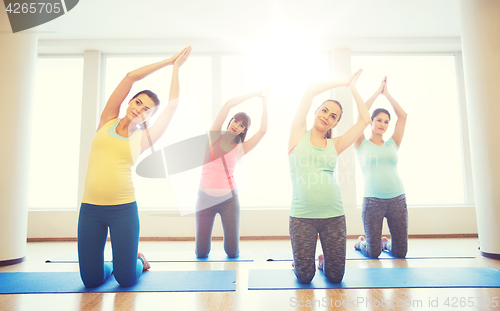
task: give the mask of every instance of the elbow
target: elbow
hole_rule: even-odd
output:
[[[312,92],[312,90],[315,88],[313,87],[315,86],[311,85],[307,87],[305,91],[306,94]]]
[[[360,119],[360,123],[361,122],[366,126],[368,126],[370,124],[372,120],[370,116],[368,115],[364,116],[363,115]]]
[[[306,88],[303,98],[307,99],[314,98],[314,96],[315,96],[317,92],[314,87],[315,86],[310,86]]]
[[[125,79],[129,80],[133,82],[137,81],[137,80],[136,76],[135,78],[133,72],[128,72],[125,77]]]
[[[398,119],[406,120],[407,118],[407,113],[405,112],[403,112],[397,115]]]
[[[178,107],[178,100],[176,99],[172,100],[169,100],[169,101],[166,107],[164,108],[171,111],[175,111]]]

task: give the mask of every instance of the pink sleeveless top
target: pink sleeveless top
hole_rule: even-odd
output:
[[[232,189],[236,188],[236,183],[233,174],[237,162],[243,155],[242,145],[240,144],[235,145],[231,151],[225,151],[220,147],[221,139],[219,138],[210,148],[206,153],[201,175],[200,188],[215,189]]]

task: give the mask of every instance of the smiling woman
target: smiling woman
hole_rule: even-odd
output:
[[[170,131],[175,131],[175,135],[164,135],[155,143],[154,151],[184,140],[201,135],[211,122],[211,107],[209,103],[212,96],[212,69],[211,57],[205,56],[191,55],[189,61],[183,65],[183,71],[179,74],[189,76],[182,86],[182,92],[180,100],[182,104],[177,108],[176,117],[171,120]],[[186,206],[194,206],[193,196],[188,190],[197,187],[191,175],[175,174],[175,182],[165,178],[147,178],[139,176],[133,169],[132,174],[137,200],[141,202],[139,209],[178,209],[179,205]],[[162,59],[154,56],[107,56],[105,72],[105,98],[109,98],[114,88],[128,71],[143,64],[156,62]],[[143,89],[148,88],[155,91],[159,98],[165,100],[168,96],[168,85],[164,82],[168,80],[172,70],[168,67],[135,83],[130,93],[136,93]],[[154,124],[158,115],[164,110],[161,104],[158,111],[148,120],[148,124]],[[151,151],[145,151],[138,159],[138,163],[150,155]],[[125,115],[128,105],[123,105],[120,109],[120,115]],[[189,184],[193,187],[185,187]]]
[[[269,102],[274,103],[268,108],[271,116],[268,132],[260,144],[261,148],[245,157],[245,170],[241,170],[236,174],[242,174],[242,181],[239,195],[242,203],[242,209],[259,208],[289,208],[292,189],[289,177],[286,141],[282,139],[289,129],[301,95],[308,85],[321,81],[327,80],[331,77],[329,54],[308,54],[304,51],[294,54],[295,49],[283,52],[283,46],[279,46],[279,50],[273,50],[274,44],[268,48],[269,56],[257,50],[253,53],[226,55],[222,55],[221,72],[221,98],[231,98],[254,89],[270,86]],[[256,103],[257,99],[251,99],[241,104],[241,110],[252,116],[261,115],[261,107]],[[326,93],[316,96],[313,106],[317,107],[331,95]],[[260,120],[253,119],[254,124],[249,130],[249,136],[259,127]],[[307,58],[307,66],[297,64]],[[312,120],[314,110],[307,116],[307,120]],[[251,171],[253,174],[244,174]]]
[[[387,75],[394,96],[410,116],[400,154],[399,171],[407,192],[409,204],[422,206],[440,204],[452,205],[465,203],[464,161],[462,148],[458,96],[455,62],[455,56],[450,55],[352,55],[352,67],[362,66],[368,78],[360,82],[359,91],[365,99],[369,98],[383,77]],[[394,110],[386,98],[381,98],[375,107],[385,108],[393,115]],[[357,203],[361,205],[363,194],[363,183],[357,183]],[[356,160],[356,180],[363,180],[360,168]],[[389,122],[387,132],[392,133],[396,122]],[[364,136],[369,137],[371,129],[367,129]]]
[[[140,224],[131,173],[131,169],[140,154],[152,146],[165,131],[178,105],[179,99],[179,69],[187,59],[191,50],[190,45],[171,57],[128,72],[111,94],[101,114],[99,124],[92,140],[82,201],[78,221],[78,259],[81,277],[85,287],[95,287],[101,285],[112,274],[121,286],[130,286],[136,283],[143,271],[149,270],[150,266],[144,256],[138,250]],[[168,101],[165,108],[151,128],[145,131],[137,129],[137,124],[149,120],[159,101],[155,94],[150,91],[141,91],[130,100],[125,115],[119,119],[120,106],[127,103],[126,99],[134,83],[167,66],[173,66]],[[105,263],[103,253],[109,229],[113,251],[113,263]]]

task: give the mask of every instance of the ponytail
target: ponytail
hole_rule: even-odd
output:
[[[332,136],[331,131],[333,130],[330,129],[325,133],[324,138],[331,139],[331,134]]]

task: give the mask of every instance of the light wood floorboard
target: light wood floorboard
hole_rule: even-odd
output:
[[[62,310],[204,310],[212,311],[221,310],[340,310],[500,310],[500,306],[496,307],[477,306],[477,297],[500,300],[500,288],[428,288],[376,289],[282,290],[247,290],[249,269],[289,269],[291,262],[266,262],[262,251],[268,249],[290,249],[290,242],[285,240],[267,240],[251,241],[245,240],[240,245],[242,250],[254,251],[254,262],[236,262],[214,263],[203,262],[187,263],[152,263],[152,270],[236,270],[237,274],[236,292],[175,292],[153,293],[109,293],[0,295],[0,310],[45,310],[49,311]],[[488,259],[481,256],[477,249],[477,238],[444,239],[410,239],[409,246],[419,248],[441,248],[477,256],[470,259],[409,259],[387,260],[347,260],[346,268],[405,267],[479,267],[488,266],[500,269],[500,261]],[[76,242],[32,242],[27,244],[27,260],[20,264],[0,268],[0,272],[42,271],[78,271],[78,264],[44,264],[46,259],[59,257],[76,251]],[[147,251],[193,251],[195,242],[189,241],[150,241],[144,242],[140,241],[140,251],[147,255]],[[443,304],[448,297],[466,298],[474,296],[475,307],[447,307]],[[341,301],[357,301],[363,299],[363,303],[352,303],[344,307],[336,307]],[[213,241],[212,250],[223,250],[222,241]],[[429,301],[438,299],[439,307],[429,307]],[[398,301],[415,305],[399,307],[394,303]],[[378,305],[389,300],[395,304],[391,307]],[[348,241],[348,247],[352,247],[356,240],[352,239]]]

